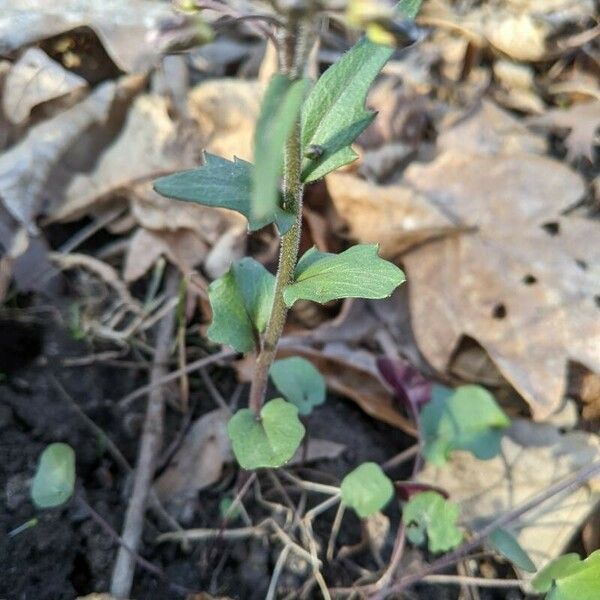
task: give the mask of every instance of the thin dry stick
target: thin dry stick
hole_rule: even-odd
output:
[[[122,536],[124,544],[127,548],[137,552],[142,533],[146,506],[155,471],[156,463],[162,443],[163,431],[164,396],[162,386],[155,384],[165,376],[164,364],[168,361],[175,322],[175,310],[170,310],[159,323],[156,339],[156,346],[153,362],[154,366],[151,372],[151,387],[140,445],[132,492],[125,518]],[[129,598],[131,590],[135,567],[135,559],[131,552],[120,546],[111,581],[111,594],[117,598]],[[167,298],[176,295],[179,284],[179,274],[175,271],[170,271],[167,277],[166,290]]]
[[[290,549],[289,546],[284,546],[279,556],[275,565],[266,597],[266,600],[274,600],[277,588],[277,584],[280,576],[285,566]]]
[[[514,579],[488,579],[468,576],[450,575],[429,575],[422,579],[422,583],[433,584],[466,586],[474,586],[480,588],[515,588],[523,586],[523,581]]]
[[[225,348],[219,352],[202,358],[190,363],[184,368],[175,370],[170,373],[160,377],[156,381],[152,380],[149,384],[139,388],[133,392],[122,398],[119,402],[120,408],[127,408],[132,401],[144,396],[154,389],[176,380],[184,374],[189,374],[202,368],[219,361],[232,358],[237,355],[236,351],[230,348]]]
[[[443,556],[429,565],[427,565],[419,572],[400,579],[397,584],[378,594],[373,598],[384,598],[392,594],[396,594],[418,582],[422,581],[424,577],[434,574],[460,561],[470,552],[482,544],[489,536],[495,530],[517,520],[521,516],[551,498],[561,493],[574,490],[581,486],[594,475],[600,473],[600,460],[585,467],[571,477],[555,483],[546,490],[536,495],[528,501],[501,516],[480,530],[468,541],[455,550]]]

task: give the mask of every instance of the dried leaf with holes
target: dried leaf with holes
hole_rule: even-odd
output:
[[[440,486],[448,492],[451,498],[461,506],[462,522],[469,527],[477,528],[526,501],[552,484],[563,479],[600,458],[600,440],[597,435],[578,432],[563,434],[553,425],[536,424],[521,420],[514,423],[502,440],[503,455],[484,462],[465,452],[456,452],[444,467],[427,465],[418,478],[420,482]],[[600,479],[596,478],[588,485],[549,500],[530,512],[513,526],[519,542],[538,568],[563,553],[575,534],[600,500]]]
[[[600,269],[600,229],[595,221],[583,218],[561,216],[564,211],[580,200],[584,192],[583,180],[562,163],[548,158],[526,154],[503,157],[471,156],[456,152],[448,152],[427,165],[413,165],[406,171],[406,179],[422,194],[426,194],[439,210],[450,212],[472,230],[461,235],[430,242],[405,255],[403,260],[408,273],[411,313],[415,335],[421,350],[430,363],[440,371],[444,372],[463,335],[476,339],[485,349],[507,379],[528,402],[535,418],[544,419],[559,408],[566,389],[566,373],[569,360],[578,361],[593,371],[600,372],[600,303],[597,286]]]

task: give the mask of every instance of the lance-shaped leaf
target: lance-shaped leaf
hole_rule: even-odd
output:
[[[237,211],[246,217],[251,231],[257,230],[272,222],[276,223],[281,233],[287,232],[295,221],[294,214],[285,211],[276,203],[271,212],[261,218],[256,218],[251,211],[251,195],[254,165],[237,157],[232,161],[216,155],[205,153],[203,164],[200,168],[178,172],[158,179],[154,182],[154,189],[160,194],[169,198]]]
[[[599,549],[582,561],[577,554],[567,554],[553,561],[541,571],[532,582],[533,588],[540,592],[548,592],[546,600],[597,600],[600,596],[600,551]]]
[[[361,465],[345,476],[341,484],[341,496],[344,503],[355,510],[359,517],[366,518],[383,509],[392,497],[394,492],[393,484],[377,463],[368,462]]]
[[[275,361],[271,366],[270,375],[279,392],[290,402],[296,406],[301,415],[307,415],[311,413],[314,407],[323,404],[326,394],[325,380],[311,362],[301,357],[295,356]]]
[[[533,573],[537,570],[535,565],[525,550],[521,546],[515,536],[504,528],[497,528],[488,538],[490,543],[498,552],[523,571]]]
[[[429,462],[439,465],[444,464],[453,450],[464,450],[472,452],[477,458],[484,460],[494,458],[500,451],[500,443],[503,430],[510,425],[510,421],[497,404],[494,398],[486,389],[476,385],[464,385],[452,392],[435,385],[431,401],[423,408],[420,421],[422,437],[424,443],[423,454]]]
[[[66,502],[73,493],[75,481],[75,453],[69,445],[62,443],[53,443],[46,448],[41,455],[31,488],[31,496],[35,505],[41,508],[48,508],[58,506]]]
[[[275,277],[253,258],[245,258],[235,262],[224,276],[212,282],[209,288],[209,298],[213,313],[213,320],[206,334],[212,341],[229,345],[240,352],[248,352],[259,348],[259,336],[265,330],[273,302]]]
[[[338,168],[355,160],[357,156],[350,146],[375,117],[375,112],[365,110],[365,104],[367,93],[378,73],[391,56],[394,50],[386,46],[375,44],[367,39],[362,39],[337,62],[328,69],[317,82],[303,105],[302,114],[302,146],[305,158],[302,167],[302,179],[306,182],[311,182]]]
[[[403,508],[402,515],[402,521],[407,527],[407,537],[413,544],[422,545],[427,541],[427,545],[430,551],[435,553],[447,551],[459,545],[463,538],[463,533],[457,528],[456,524],[459,514],[459,508],[457,504],[444,499],[441,495],[433,491],[429,491],[414,495]]]
[[[304,427],[298,418],[298,409],[293,405],[278,397],[266,403],[262,408],[259,420],[253,411],[249,409],[241,409],[231,418],[228,424],[228,433],[231,441],[234,454],[241,467],[248,470],[267,467],[274,468],[281,466],[290,460],[299,446],[305,432]]]
[[[280,191],[280,179],[282,174],[285,145],[297,121],[308,83],[307,80],[292,81],[286,75],[276,74],[272,78],[265,93],[255,131],[255,149],[256,165],[253,172],[251,212],[254,218],[263,219],[274,212],[279,203]]]
[[[389,297],[396,287],[405,281],[404,273],[395,265],[378,256],[378,245],[361,244],[354,246],[339,254],[323,253],[313,247],[303,255],[297,264],[294,281],[284,289],[284,299],[287,306],[292,306],[295,301],[301,299],[324,303],[332,300],[351,297],[373,299]]]

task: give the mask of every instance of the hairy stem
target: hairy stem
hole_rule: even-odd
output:
[[[301,234],[303,186],[301,179],[301,168],[302,158],[300,134],[300,124],[298,120],[287,142],[285,149],[283,180],[283,202],[286,210],[294,212],[296,220],[293,226],[281,239],[279,262],[276,278],[273,306],[257,361],[249,398],[249,407],[258,415],[264,401],[267,386],[269,369],[275,358],[278,344],[286,321],[288,310],[283,298],[284,289],[292,281],[297,260]],[[296,15],[291,15],[281,43],[280,70],[294,80],[303,75],[308,45],[307,24]]]

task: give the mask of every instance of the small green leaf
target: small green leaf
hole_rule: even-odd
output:
[[[578,553],[568,553],[557,558],[552,561],[541,570],[539,572],[532,581],[532,586],[537,592],[544,593],[549,591],[552,587],[555,581],[559,580],[576,573],[585,567]]]
[[[416,545],[422,545],[426,538],[429,550],[435,553],[448,551],[459,545],[463,538],[463,533],[457,528],[456,524],[459,514],[459,508],[457,504],[446,500],[438,492],[428,491],[414,495],[405,505],[402,512],[402,520],[407,528],[407,538]]]
[[[260,219],[272,214],[278,205],[280,194],[280,179],[282,174],[285,143],[297,121],[308,84],[307,80],[292,81],[284,74],[277,74],[272,77],[263,99],[260,115],[255,129],[255,149],[256,165],[254,170],[251,203],[253,216]]]
[[[275,277],[253,258],[245,258],[234,263],[225,275],[211,283],[208,292],[214,318],[206,334],[212,341],[229,345],[240,352],[249,352],[259,347],[259,335],[265,330],[273,302]]]
[[[242,468],[249,470],[264,467],[275,468],[281,466],[290,460],[298,448],[305,433],[304,427],[298,418],[298,409],[293,405],[280,398],[268,402],[263,406],[259,420],[251,409],[241,409],[231,418],[228,424],[228,431],[236,459]]]
[[[302,177],[305,182],[315,181],[332,171],[355,160],[357,156],[350,146],[375,117],[375,113],[364,109],[368,91],[380,70],[393,54],[394,49],[373,43],[367,39],[362,39],[337,62],[327,69],[315,85],[302,107],[302,146],[305,156],[302,167]],[[307,155],[307,149],[312,146],[320,148],[319,156]]]
[[[354,246],[339,254],[323,253],[314,248],[306,252],[297,264],[294,281],[284,289],[284,300],[287,306],[292,306],[296,300],[303,299],[323,303],[336,299],[352,297],[359,298],[378,299],[390,296],[396,287],[405,281],[404,273],[395,265],[378,256],[378,246],[362,244]]]
[[[400,0],[397,5],[398,10],[408,19],[414,19],[417,15],[421,7],[423,0]]]
[[[315,406],[323,404],[326,394],[326,387],[324,379],[311,362],[301,357],[292,357],[275,361],[270,370],[270,375],[279,392],[290,402],[298,408],[299,414],[304,415],[310,414]]]
[[[41,455],[31,488],[31,496],[34,504],[40,508],[48,508],[57,506],[66,502],[73,493],[75,481],[75,453],[69,445],[62,443],[53,443],[46,448]]]
[[[431,401],[425,406],[421,414],[421,431],[424,444],[423,452],[426,459],[433,464],[444,465],[452,450],[466,450],[483,460],[491,459],[499,453],[501,448],[501,439],[503,430],[510,425],[510,420],[499,407],[490,393],[479,385],[466,385],[458,388],[447,398],[442,394],[434,394]]]
[[[235,157],[233,161],[205,152],[203,165],[197,169],[182,171],[157,179],[154,183],[155,192],[169,198],[237,211],[248,219],[250,231],[257,230],[272,222],[276,223],[281,233],[288,232],[295,220],[294,215],[285,211],[278,206],[263,218],[255,218],[251,213],[251,195],[254,166],[248,162]]]
[[[598,600],[600,597],[600,550],[596,550],[582,562],[576,570],[561,577],[556,578],[555,585],[550,591],[547,597],[548,600]]]
[[[521,546],[516,538],[508,531],[498,527],[489,537],[489,541],[496,551],[498,552],[520,569],[526,572],[534,573],[537,569],[535,565],[525,550]]]
[[[383,509],[393,496],[394,491],[393,484],[377,463],[368,462],[361,465],[345,476],[341,484],[341,496],[344,503],[356,511],[360,518],[366,518]]]

